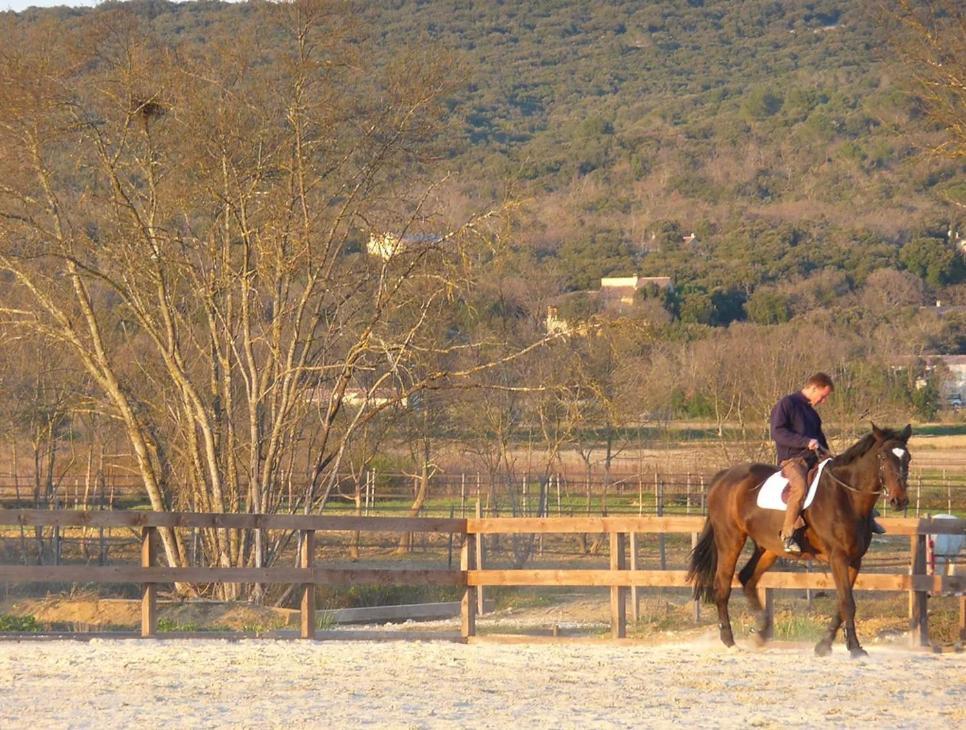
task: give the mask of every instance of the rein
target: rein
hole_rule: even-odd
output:
[[[886,482],[883,472],[884,461],[880,452],[877,455],[880,489],[872,491],[865,491],[857,489],[837,477],[832,471],[832,464],[824,471],[836,484],[848,490],[857,494],[876,495],[888,495],[887,489],[883,486]],[[830,457],[832,453],[826,451]]]
[[[857,489],[837,477],[831,470],[831,466],[824,471],[836,484],[850,491],[858,494],[873,495],[884,495],[888,493],[886,489],[882,488],[874,491],[865,491]],[[880,474],[880,485],[882,482]]]

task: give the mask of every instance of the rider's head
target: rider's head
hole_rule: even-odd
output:
[[[802,393],[813,407],[820,405],[827,399],[834,389],[834,385],[830,376],[823,372],[817,372],[807,379],[802,389]]]

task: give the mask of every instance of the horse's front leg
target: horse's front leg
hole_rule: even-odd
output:
[[[837,610],[831,619],[826,631],[825,635],[816,645],[814,649],[817,656],[825,656],[829,655],[831,651],[831,647],[842,621],[841,613]]]
[[[855,604],[853,587],[859,571],[861,562],[857,560],[854,564],[848,565],[846,569],[847,589],[847,601],[843,618],[845,622],[846,643],[852,657],[859,657],[868,656],[868,652],[863,649],[858,640],[855,625]]]
[[[855,603],[852,589],[858,573],[859,564],[849,565],[848,560],[844,555],[838,555],[829,560],[836,586],[837,594],[837,612],[830,622],[826,635],[815,647],[816,654],[824,656],[830,653],[832,643],[839,627],[845,622],[846,645],[853,657],[867,656],[867,652],[860,646],[855,629]]]

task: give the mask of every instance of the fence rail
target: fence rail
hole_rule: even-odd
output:
[[[611,637],[626,637],[626,606],[629,589],[639,587],[687,587],[685,570],[637,570],[633,548],[628,563],[627,546],[639,534],[692,533],[700,532],[704,519],[696,516],[652,516],[507,518],[481,517],[465,519],[191,513],[92,511],[0,510],[0,526],[128,527],[141,529],[141,565],[90,566],[86,565],[25,566],[0,564],[0,581],[22,583],[51,582],[128,583],[142,584],[142,636],[155,636],[157,628],[156,596],[159,583],[233,583],[294,584],[301,592],[301,637],[315,638],[315,586],[364,584],[453,586],[465,588],[461,606],[461,635],[469,641],[476,635],[476,619],[481,589],[487,586],[599,586],[611,589]],[[157,565],[157,529],[170,527],[288,530],[298,533],[298,565],[262,567],[163,567]],[[416,569],[326,568],[313,564],[315,534],[322,531],[447,533],[461,537],[460,569]],[[927,575],[925,542],[930,534],[966,534],[966,519],[882,519],[890,534],[909,537],[910,557],[908,573],[859,573],[856,590],[909,592],[910,633],[915,643],[925,644],[928,637],[928,595],[950,592],[959,595],[959,636],[966,639],[966,576]],[[610,569],[485,569],[482,558],[482,541],[493,535],[603,533],[610,538]],[[769,572],[762,578],[761,589],[834,589],[832,578],[824,573]]]

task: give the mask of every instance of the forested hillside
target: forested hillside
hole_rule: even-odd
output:
[[[962,162],[929,154],[944,134],[925,114],[898,53],[895,23],[879,4],[826,0],[805,3],[745,0],[477,3],[414,0],[410,2],[362,3],[352,32],[368,61],[384,67],[411,53],[436,54],[450,66],[452,127],[443,147],[455,199],[496,200],[507,191],[527,203],[513,235],[527,264],[553,278],[560,290],[593,289],[601,275],[623,273],[673,276],[684,299],[670,309],[686,320],[716,324],[747,318],[780,322],[796,313],[794,282],[835,270],[847,276],[837,289],[854,290],[877,268],[910,271],[923,281],[931,296],[959,300],[962,294],[941,290],[961,281],[965,272],[947,232],[960,230],[966,187]],[[129,5],[165,39],[188,45],[203,44],[227,25],[244,24],[252,9],[243,4],[135,2]],[[27,13],[27,19],[55,15],[67,18],[91,11],[52,10]],[[766,291],[749,310],[746,302],[762,286]],[[686,247],[681,240],[692,232],[697,237]]]
[[[517,234],[522,245],[569,289],[592,288],[600,275],[636,271],[650,275],[671,274],[685,292],[684,318],[720,324],[749,314],[765,321],[785,318],[785,311],[744,311],[742,305],[761,285],[782,286],[831,270],[846,273],[845,289],[861,286],[874,269],[891,268],[913,271],[933,291],[962,280],[946,237],[951,226],[956,231],[966,195],[962,164],[928,155],[943,134],[924,114],[892,45],[879,4],[840,2],[707,2],[398,3],[365,16],[390,50],[415,39],[453,49],[466,83],[451,103],[465,121],[465,133],[451,153],[471,196],[510,182],[532,202]],[[927,264],[929,256],[947,260],[947,266]],[[921,241],[902,255],[902,245],[913,239]],[[698,236],[691,246],[681,246],[684,235]]]

